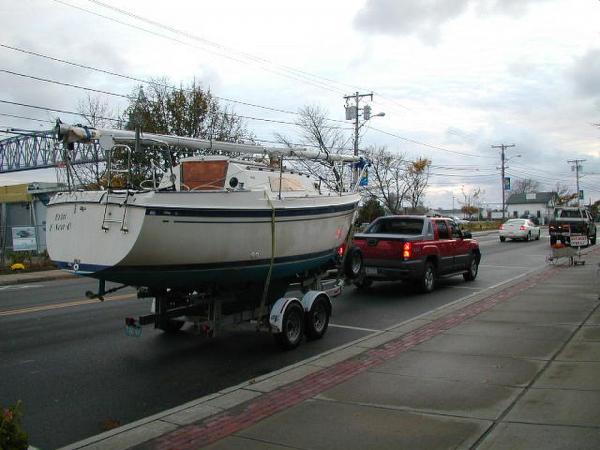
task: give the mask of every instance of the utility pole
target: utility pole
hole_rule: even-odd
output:
[[[577,206],[580,206],[580,186],[579,182],[580,176],[580,172],[583,168],[583,167],[580,163],[587,161],[583,159],[576,159],[574,160],[569,160],[566,162],[573,164],[572,169],[573,170],[575,170],[576,174],[577,204]]]
[[[502,200],[502,220],[505,221],[505,164],[506,160],[505,155],[505,148],[515,147],[515,144],[510,144],[508,145],[502,144],[498,145],[492,145],[491,148],[501,148],[501,178]]]
[[[359,106],[360,99],[364,97],[370,97],[371,102],[373,99],[373,93],[367,94],[361,94],[357,91],[354,95],[344,96],[347,105],[346,108],[346,120],[354,119],[354,155],[358,157],[358,153],[359,131],[360,127],[359,120],[360,116],[359,111],[362,109]],[[366,108],[363,108],[364,116],[365,121],[370,118],[370,106],[368,110]],[[353,106],[348,106],[348,104],[352,99],[356,105]]]

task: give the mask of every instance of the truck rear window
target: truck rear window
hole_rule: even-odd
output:
[[[366,232],[372,234],[391,234],[414,235],[418,235],[422,234],[424,221],[423,219],[413,218],[392,218],[388,219],[382,219],[372,224]]]
[[[559,210],[558,215],[558,217],[563,218],[582,218],[581,214],[579,210],[570,210],[562,209],[564,210]]]

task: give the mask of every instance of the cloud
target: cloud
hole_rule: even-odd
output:
[[[372,34],[401,35],[416,35],[425,43],[431,45],[437,44],[441,38],[441,29],[445,23],[457,18],[466,12],[471,6],[480,15],[494,14],[498,13],[515,17],[525,13],[530,4],[549,0],[396,0],[367,0],[366,5],[355,15],[354,26],[360,31]]]
[[[576,61],[570,70],[570,74],[575,84],[575,89],[578,94],[588,97],[596,97],[600,96],[600,49],[590,49]]]

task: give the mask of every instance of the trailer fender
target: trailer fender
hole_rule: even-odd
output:
[[[269,323],[274,333],[281,333],[283,329],[282,324],[285,313],[287,309],[291,304],[295,303],[304,309],[304,307],[301,301],[294,297],[283,297],[278,300],[274,304],[271,309],[269,317]]]
[[[309,312],[311,309],[314,302],[318,297],[322,295],[326,299],[328,307],[329,313],[331,315],[332,308],[332,304],[329,296],[326,292],[322,291],[311,290],[304,295],[302,299],[302,304],[305,312]]]

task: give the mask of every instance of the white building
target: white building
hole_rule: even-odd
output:
[[[518,218],[524,216],[532,216],[538,219],[540,225],[547,224],[552,216],[557,196],[556,192],[539,192],[533,193],[512,194],[506,202],[507,218]]]

